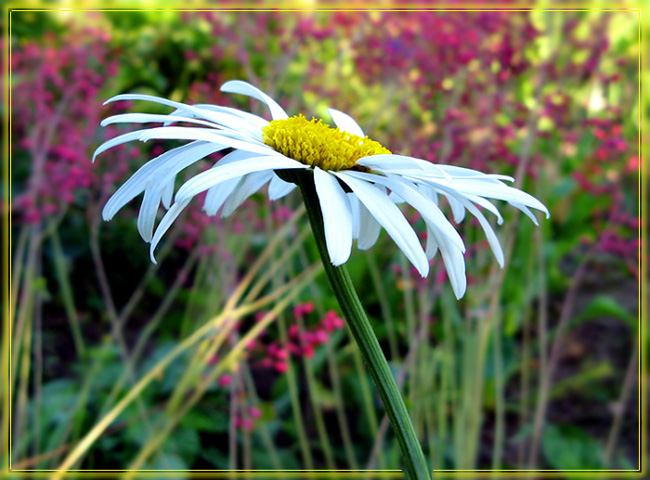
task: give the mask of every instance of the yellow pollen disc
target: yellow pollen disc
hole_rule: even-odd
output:
[[[354,166],[358,159],[367,156],[392,153],[376,141],[350,134],[338,128],[333,128],[319,120],[313,119],[309,122],[302,114],[287,119],[271,121],[268,126],[263,128],[263,139],[265,144],[286,156],[308,165],[315,166],[325,170],[341,170],[348,169]]]

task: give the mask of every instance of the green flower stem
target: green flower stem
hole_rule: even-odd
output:
[[[400,447],[405,468],[408,479],[431,479],[431,473],[426,464],[424,456],[409,415],[393,376],[372,328],[354,288],[350,277],[344,265],[337,267],[332,265],[327,249],[321,211],[311,172],[293,174],[292,180],[296,182],[302,191],[307,213],[326,273],[345,317],[382,400]]]

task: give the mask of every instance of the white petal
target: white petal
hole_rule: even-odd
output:
[[[172,149],[147,162],[136,171],[131,177],[127,179],[109,199],[106,204],[102,213],[103,219],[107,221],[111,219],[117,211],[138,195],[143,192],[146,186],[149,182],[149,178],[163,166],[168,160],[172,160],[178,155],[189,150],[194,149],[200,145],[206,145],[206,142],[193,142],[193,143]]]
[[[405,200],[398,195],[396,193],[391,191],[389,195],[389,198],[396,204],[400,204],[405,203]]]
[[[212,108],[202,108],[210,112],[211,120],[215,123],[203,122],[209,126],[227,131],[232,131],[237,132],[240,136],[244,135],[255,141],[263,142],[263,138],[262,127],[268,125],[268,122],[260,118],[250,114],[253,117],[258,118],[264,122],[261,126],[253,122],[248,119],[230,112],[221,107],[211,106]],[[181,109],[177,109],[168,116],[173,117],[179,115],[190,117],[196,117],[194,113]],[[164,123],[165,126],[170,125],[174,120],[171,120]],[[247,112],[240,112],[233,109],[233,111],[241,114]],[[195,120],[194,123],[200,123],[203,121]]]
[[[328,107],[327,111],[337,127],[346,132],[363,138],[366,136],[363,131],[356,121],[350,116],[340,111]]]
[[[244,138],[235,138],[223,131],[219,131],[211,129],[184,127],[171,127],[158,127],[145,130],[141,133],[139,139],[144,142],[153,139],[201,140],[209,142],[227,145],[229,147],[258,153],[262,155],[269,155],[275,152],[272,148],[257,142],[253,142]]]
[[[510,203],[519,203],[536,209],[545,212],[548,218],[550,215],[547,208],[537,199],[527,193],[512,187],[506,185],[497,180],[489,178],[485,180],[477,179],[455,178],[451,183],[444,180],[423,176],[416,177],[409,174],[404,176],[414,181],[427,183],[441,189],[451,189],[463,195],[470,194],[478,195],[478,196],[506,201]]]
[[[465,196],[469,201],[473,202],[494,214],[497,218],[497,224],[499,225],[503,224],[504,220],[499,211],[491,202],[479,196],[466,194]]]
[[[466,290],[467,282],[465,271],[465,265],[463,253],[444,236],[437,237],[441,254],[452,288],[457,299],[461,299]]]
[[[347,196],[335,177],[315,166],[314,171],[314,180],[322,214],[327,248],[332,264],[337,266],[346,262],[350,256],[353,237],[353,231],[352,216]]]
[[[134,140],[137,140],[140,136],[145,130],[137,130],[137,131],[126,133],[113,138],[105,142],[98,147],[93,154],[92,158],[92,162],[94,162],[96,157],[103,152],[118,145]]]
[[[436,225],[426,221],[427,229],[427,238],[426,251],[428,258],[433,258],[439,249],[441,254],[452,288],[457,299],[460,299],[465,293],[467,282],[465,274],[465,265],[463,255],[464,248],[460,248],[438,229]],[[417,189],[425,196],[435,198],[435,194],[427,189]]]
[[[249,84],[249,83],[238,80],[233,80],[227,82],[222,85],[221,92],[236,93],[252,97],[263,102],[269,107],[273,120],[289,118],[284,110],[276,101],[256,87]]]
[[[267,171],[281,169],[308,168],[308,166],[296,161],[280,155],[273,156],[263,156],[251,158],[241,161],[225,165],[217,165],[212,169],[201,173],[186,182],[178,191],[176,195],[176,201],[183,201],[192,197],[218,184],[233,178],[241,177],[247,174],[262,171]]]
[[[411,184],[400,177],[394,175],[388,176],[384,176],[360,172],[349,171],[345,174],[364,180],[381,184],[393,191],[402,198],[420,213],[425,221],[431,224],[434,229],[438,230],[460,249],[463,253],[465,250],[464,244],[462,239],[454,227],[452,226],[436,204],[428,198],[423,195]]]
[[[173,197],[175,182],[175,176],[172,180],[167,182],[162,188],[161,195],[161,199],[163,204],[166,209],[169,209],[172,201]]]
[[[367,208],[362,203],[357,200],[359,207],[359,229],[357,247],[361,250],[368,250],[377,242],[381,230],[381,226],[375,219]],[[380,186],[375,186],[377,188],[385,193],[385,190]]]
[[[189,203],[189,200],[185,200],[187,201],[174,203],[163,217],[155,232],[150,245],[150,256],[151,260],[154,264],[157,263],[154,256],[154,251],[157,245],[178,216]]]
[[[184,122],[203,125],[214,128],[220,127],[215,123],[209,122],[188,117],[169,115],[161,115],[137,113],[129,113],[125,114],[114,115],[103,120],[100,124],[103,127],[107,125],[118,123],[161,123]]]
[[[427,236],[425,252],[428,259],[433,259],[436,254],[438,250],[438,244],[436,240],[435,241],[435,236],[431,227],[427,223],[426,227],[427,231]]]
[[[203,210],[209,215],[215,215],[234,190],[240,183],[241,178],[233,178],[207,190]],[[240,150],[236,150],[226,155],[211,168],[215,168],[256,157],[257,154]]]
[[[381,225],[375,219],[365,206],[362,204],[354,193],[347,193],[346,195],[350,204],[352,216],[353,228],[353,238],[358,240],[357,247],[361,250],[368,250],[375,244],[380,235]],[[380,186],[375,186],[385,193],[385,189]]]
[[[152,181],[165,185],[173,181],[182,170],[213,153],[223,150],[227,146],[215,144],[206,143],[199,148],[198,147],[193,151],[179,155],[172,161],[168,161],[151,175]]]
[[[204,110],[210,112],[216,112],[229,115],[240,118],[256,128],[260,129],[268,125],[269,122],[261,117],[248,112],[242,111],[234,108],[209,104],[196,104],[191,107],[201,110]],[[194,115],[183,108],[179,108],[172,113],[172,115],[182,113],[183,115],[190,114]]]
[[[212,111],[224,112],[232,115],[240,117],[259,129],[263,128],[269,124],[267,120],[254,114],[229,107],[212,105],[208,104],[198,104],[200,105],[195,105],[195,107]]]
[[[545,213],[548,219],[550,214],[547,208],[537,199],[528,193],[506,185],[487,184],[483,182],[471,180],[466,180],[461,188],[471,190],[476,194],[485,197],[507,201],[510,203],[516,203],[537,209]]]
[[[214,109],[201,108],[159,97],[147,95],[135,94],[121,94],[116,96],[115,96],[104,102],[104,105],[111,102],[122,100],[141,100],[154,102],[176,108],[178,111],[182,111],[187,114],[191,114],[199,118],[211,121],[218,124],[222,124],[224,121],[226,126],[230,123],[224,120],[223,114],[216,114]],[[223,112],[223,107],[219,108],[215,106],[218,112]],[[242,114],[246,112],[238,112]]]
[[[191,108],[191,106],[181,103],[177,102],[161,97],[154,96],[142,94],[119,94],[105,101],[103,105],[117,101],[121,101],[126,100],[126,101],[137,100],[149,101],[177,108]]]
[[[370,168],[388,172],[408,170],[420,170],[424,172],[418,160],[412,157],[390,154],[382,154],[380,155],[374,155],[360,158],[357,162],[359,164]]]
[[[406,175],[417,175],[437,179],[443,178],[451,183],[457,180],[475,180],[492,183],[501,184],[501,180],[510,181],[515,181],[512,177],[506,175],[494,174],[488,174],[475,170],[456,166],[441,164],[437,164],[421,159],[410,157],[420,168],[421,172],[414,172],[412,168],[410,170],[404,169],[398,172],[396,171],[392,173],[400,173]]]
[[[256,153],[240,150],[234,150],[226,155],[217,162],[214,166],[221,166],[253,158],[260,158],[260,156]]]
[[[226,200],[240,182],[241,178],[235,178],[224,182],[207,190],[207,192],[204,203],[203,209],[207,215],[211,216],[216,215],[217,211],[219,210]]]
[[[269,184],[268,191],[268,195],[270,200],[274,201],[278,199],[282,198],[287,195],[294,190],[297,186],[296,184],[284,181],[275,174]]]
[[[434,203],[438,204],[437,197],[438,192],[442,193],[448,200],[454,199],[456,207],[462,209],[460,217],[456,217],[455,212],[455,221],[458,223],[463,220],[465,212],[462,206],[457,203],[464,200],[468,200],[477,204],[494,214],[497,218],[497,222],[500,226],[503,222],[503,218],[497,208],[489,201],[481,197],[464,192],[462,193],[446,186],[437,185],[433,187],[429,184],[417,184],[418,190],[421,193],[434,201]],[[413,177],[405,177],[412,180],[413,180]],[[452,203],[452,210],[454,208]]]
[[[137,220],[137,227],[140,234],[144,241],[149,242],[152,238],[154,225],[161,198],[160,189],[155,186],[148,185],[145,190],[143,200],[139,212]]]
[[[415,187],[419,192],[438,206],[439,205],[438,198],[438,194],[435,189],[432,188],[428,185],[420,184],[414,184]]]
[[[185,154],[181,155],[172,162],[168,161],[166,165],[155,172],[153,176],[158,182],[165,184],[173,180],[180,171],[204,157],[222,149],[216,144],[205,143],[203,149],[198,149],[190,154]],[[220,166],[241,161],[250,158],[259,156],[258,154],[241,150],[235,150],[219,159],[213,167]]]
[[[415,233],[399,209],[388,197],[385,193],[363,180],[358,179],[350,174],[354,172],[336,172],[335,175],[342,179],[352,190],[375,218],[383,227],[423,277],[427,276],[429,269],[428,261]]]
[[[534,214],[524,205],[520,203],[514,202],[509,202],[511,205],[520,210],[528,217],[530,218],[535,225],[539,226],[539,224]]]
[[[488,174],[468,168],[444,164],[435,164],[438,168],[444,171],[453,177],[475,178],[488,181],[490,180],[495,183],[499,183],[498,180],[514,181],[514,178],[510,176],[497,174]]]
[[[434,241],[439,248],[454,292],[457,298],[461,298],[465,293],[467,281],[465,275],[465,265],[463,255],[465,248],[460,236],[444,216],[435,203],[420,193],[419,189],[409,186],[399,177],[393,175],[386,177],[359,172],[349,172],[350,175],[370,179],[377,182],[381,182],[390,189],[395,191],[401,196],[421,214],[427,225],[428,236],[432,237],[432,241],[427,241],[428,254],[432,257],[435,253]]]
[[[352,231],[353,239],[358,239],[360,231],[360,203],[357,197],[352,193],[346,193],[349,202],[352,219]]]
[[[454,219],[455,223],[461,223],[465,216],[465,210],[462,204],[456,200],[452,195],[443,194],[448,201],[450,205]]]
[[[484,215],[474,205],[467,201],[464,206],[477,218],[485,233],[489,244],[501,268],[503,268],[505,263],[503,250],[497,237]]]
[[[248,198],[263,186],[270,181],[275,174],[271,171],[263,171],[265,172],[253,173],[245,176],[235,188],[234,190],[225,202],[222,212],[222,217],[227,217]]]
[[[200,142],[194,142],[173,149],[151,160],[137,170],[107,201],[102,213],[104,220],[110,220],[115,214],[120,209],[143,191],[148,183],[154,184],[158,183],[164,184],[173,180],[173,175],[169,174],[170,170],[175,174],[186,166],[199,160],[208,155],[225,147],[214,144]]]

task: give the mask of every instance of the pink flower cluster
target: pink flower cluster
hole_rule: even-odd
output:
[[[80,31],[73,29],[64,37],[47,33],[42,44],[32,41],[11,46],[12,100],[11,105],[13,174],[19,180],[11,207],[18,221],[34,223],[62,212],[79,197],[86,196],[89,189],[100,186],[95,166],[89,161],[95,142],[100,140],[97,135],[98,125],[105,112],[100,110],[101,100],[100,88],[106,84],[106,78],[117,76],[118,66],[108,45],[109,35],[102,30],[87,28]],[[111,162],[118,174],[124,175],[129,165],[115,160]]]
[[[597,241],[599,251],[609,254],[623,261],[628,270],[636,279],[640,279],[639,264],[641,244],[640,239],[640,217],[626,214],[622,207],[615,205],[610,211],[610,216],[608,219],[608,228],[603,230]]]
[[[255,425],[255,422],[261,418],[262,414],[261,410],[258,407],[252,406],[246,408],[244,412],[237,415],[234,420],[236,428],[249,432],[252,431]]]
[[[329,340],[329,335],[344,326],[344,321],[335,311],[328,311],[318,324],[304,330],[300,329],[297,323],[292,324],[288,330],[288,341],[285,345],[277,341],[273,341],[267,344],[258,341],[250,346],[251,351],[256,352],[260,359],[258,365],[263,368],[271,368],[280,373],[285,373],[292,355],[296,357],[305,356],[309,358],[313,357],[315,349]],[[306,320],[313,313],[314,307],[312,302],[297,305],[294,309],[294,318],[301,317]]]

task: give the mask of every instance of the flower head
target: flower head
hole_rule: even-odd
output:
[[[301,115],[286,119],[274,120],[267,126],[263,128],[263,135],[264,143],[284,155],[307,165],[320,168],[324,170],[333,170],[337,171],[354,168],[360,158],[380,154],[390,154],[390,151],[375,141],[352,134],[338,128],[333,128],[319,120],[313,119],[309,121]]]
[[[118,210],[143,191],[144,195],[138,218],[138,229],[144,240],[149,242],[152,261],[155,248],[164,234],[193,197],[206,191],[203,208],[208,215],[214,215],[221,209],[222,216],[227,216],[251,195],[268,184],[268,197],[273,201],[290,193],[296,186],[283,171],[312,175],[320,206],[329,257],[334,266],[348,261],[354,239],[361,250],[375,245],[382,226],[424,278],[429,273],[429,261],[439,249],[455,294],[459,298],[465,293],[466,285],[463,240],[439,208],[439,198],[444,197],[449,204],[455,221],[462,221],[467,210],[479,221],[499,264],[503,267],[504,257],[498,238],[478,206],[495,215],[499,224],[504,222],[499,212],[488,199],[504,200],[519,209],[537,223],[529,207],[549,214],[545,206],[531,195],[502,183],[514,180],[508,176],[485,174],[474,170],[448,165],[437,165],[421,159],[393,154],[377,142],[368,138],[358,124],[348,115],[333,109],[327,110],[337,128],[301,116],[289,117],[280,105],[259,89],[243,81],[229,81],[222,86],[221,91],[246,95],[263,102],[269,107],[273,120],[269,122],[258,116],[237,109],[213,105],[189,105],[147,95],[119,95],[107,101],[128,100],[148,100],[176,108],[170,115],[125,114],[109,117],[101,123],[164,123],[160,126],[121,135],[101,145],[93,157],[112,147],[132,140],[173,139],[189,141],[150,160],[122,185],[108,201],[103,211],[104,220],[110,220]],[[177,173],[208,155],[233,148],[208,170],[186,181],[174,195],[174,183]],[[397,205],[404,202],[416,209],[425,221],[427,232],[426,248],[422,248],[417,236]],[[154,232],[156,216],[161,203],[167,210]],[[181,121],[195,126],[174,126]]]

